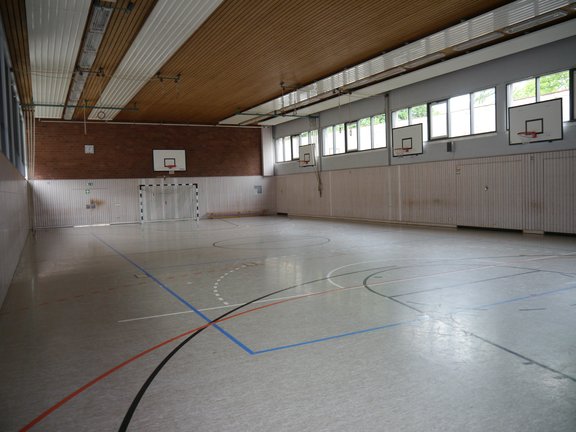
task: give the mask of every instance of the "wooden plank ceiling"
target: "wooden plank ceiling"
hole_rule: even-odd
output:
[[[364,0],[360,2],[347,0],[227,0],[165,65],[160,72],[170,77],[180,73],[182,77],[178,83],[150,81],[131,101],[140,109],[136,112],[122,111],[115,119],[119,121],[152,121],[215,123],[236,113],[281,95],[281,81],[291,85],[304,85],[402,45],[438,31],[460,21],[483,13],[509,2],[500,0],[441,0],[433,2],[422,0],[407,2],[400,0]]]
[[[12,66],[21,102],[21,103],[27,105],[33,102],[32,92],[31,71],[26,17],[25,2],[21,0],[2,0],[0,3],[0,14],[2,15],[7,41],[8,49],[11,54]]]
[[[182,75],[178,81],[151,79],[136,95],[129,105],[136,105],[139,111],[121,111],[114,121],[194,123],[214,124],[234,114],[282,95],[281,81],[290,86],[302,86],[445,28],[511,2],[500,0],[415,0],[408,2],[401,0],[225,0],[218,8],[158,72],[164,76]],[[95,105],[101,93],[158,0],[117,0],[114,11],[80,100]],[[29,57],[26,53],[25,1],[21,0],[1,0],[0,6],[23,104],[31,102]],[[90,114],[78,108],[73,117],[78,120]],[[104,77],[93,74],[100,68],[104,69]],[[129,14],[125,10],[131,2],[134,7]]]

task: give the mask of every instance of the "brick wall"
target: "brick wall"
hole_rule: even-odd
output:
[[[168,173],[153,172],[153,149],[186,149],[186,162],[187,170],[177,172],[178,177],[246,176],[262,174],[261,151],[261,134],[259,129],[225,128],[219,127],[136,125],[116,124],[112,123],[102,124],[88,123],[86,136],[83,123],[60,123],[44,121],[37,121],[36,134],[35,179],[74,179],[141,178],[160,177]],[[95,154],[85,154],[84,147],[87,143],[95,146]]]

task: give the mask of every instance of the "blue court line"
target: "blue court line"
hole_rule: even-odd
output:
[[[171,289],[141,266],[135,262],[118,250],[96,235],[92,233],[94,237],[142,272],[159,286],[203,319],[208,323],[213,321],[205,315],[177,293]],[[230,340],[249,354],[253,356],[254,352],[231,334],[217,324],[212,324],[212,326],[219,331]]]
[[[379,326],[352,332],[344,333],[317,339],[255,351],[250,348],[217,324],[211,325],[250,355],[254,355],[261,354],[304,346],[371,332],[392,328],[423,321],[429,317],[421,316],[412,320],[390,323]],[[145,274],[167,292],[210,324],[211,320],[200,311],[142,267],[99,237],[92,233],[94,237]],[[448,313],[452,313],[456,314],[465,311],[477,309],[484,309],[521,301],[555,294],[576,289],[576,284],[571,286],[553,290],[542,293],[518,297],[489,304],[463,308],[458,308]]]
[[[347,333],[340,334],[317,339],[302,342],[256,351],[253,352],[253,354],[260,354],[287,349],[324,342],[332,340],[356,335],[365,333],[372,332],[384,329],[391,328],[414,323],[427,319],[425,316],[412,320],[390,323],[380,326]]]

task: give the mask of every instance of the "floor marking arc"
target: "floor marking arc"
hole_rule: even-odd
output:
[[[159,286],[175,298],[181,303],[182,303],[207,322],[212,322],[209,318],[199,310],[170,288],[149,272],[143,267],[128,257],[101,238],[92,232],[92,236],[98,240],[128,262],[137,268],[145,274]],[[253,354],[253,352],[244,344],[231,334],[219,326],[217,325],[212,326],[248,354]]]

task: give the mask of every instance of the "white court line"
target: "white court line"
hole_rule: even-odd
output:
[[[407,278],[390,280],[371,284],[371,286],[379,286],[397,282],[401,282],[414,280],[441,275],[450,274],[481,269],[486,269],[500,267],[505,267],[505,265],[490,265],[470,268],[448,272],[444,272]],[[344,287],[331,280],[333,273],[343,268],[365,263],[380,262],[384,260],[375,260],[373,261],[366,261],[349,264],[331,270],[327,275],[327,280],[333,285],[343,290],[350,290],[364,288],[364,284],[350,287]],[[170,316],[195,312],[191,310],[177,312],[122,320],[117,323],[122,323]],[[313,293],[302,294],[261,300],[251,303],[252,304],[264,303],[292,299],[309,296]],[[570,256],[576,254],[576,252],[564,255],[542,257],[510,262],[505,264],[511,264]],[[241,304],[225,305],[207,308],[199,309],[200,312],[237,307],[244,305],[246,303],[239,303]],[[316,294],[321,294],[321,291]]]
[[[380,283],[369,284],[372,286],[377,286],[392,282],[402,282],[434,276],[470,271],[481,269],[488,269],[500,267],[506,267],[511,264],[515,264],[548,259],[558,258],[575,255],[576,253],[568,253],[570,254],[540,257],[502,263],[500,263],[493,265],[482,265],[479,267],[475,267],[459,270],[437,273],[410,278],[390,280]],[[335,272],[344,268],[350,267],[361,264],[379,262],[381,263],[393,261],[394,260],[372,260],[370,261],[364,261],[348,264],[334,269],[327,273],[326,277],[329,283],[339,288],[345,288],[332,280],[332,276]],[[399,259],[398,261],[404,261],[409,259]],[[468,264],[464,263],[461,265],[475,265],[473,264]],[[494,262],[496,261],[485,260],[488,262]],[[481,258],[469,258],[472,259],[483,259]],[[443,262],[439,262],[440,265]]]
[[[119,323],[123,323],[142,320],[165,317],[170,316],[191,313],[195,312],[191,310],[187,310],[178,312],[163,314],[128,319],[117,321]],[[272,302],[291,299],[307,296],[310,294],[298,295],[266,299],[261,300],[251,303],[254,304]],[[245,303],[239,303],[241,304],[226,305],[207,308],[199,309],[197,310],[201,312],[223,309],[229,308],[233,308],[245,305]],[[349,289],[358,288],[360,287],[352,287]]]

